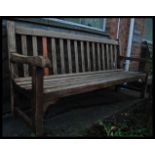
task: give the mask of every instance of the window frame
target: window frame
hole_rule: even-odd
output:
[[[56,21],[54,22],[59,22],[64,24],[68,24],[73,26],[77,26],[82,28],[86,28],[91,30],[95,30],[103,32],[105,32],[106,28],[106,18],[102,18],[103,20],[103,28],[102,29],[98,28],[85,25],[77,23],[71,21],[67,21],[62,19],[54,18],[45,18],[43,19],[49,20]]]
[[[60,29],[59,28],[63,31],[64,29],[64,31],[68,30],[70,31],[83,33],[87,33],[91,35],[96,35],[104,37],[110,38],[109,32],[108,34],[107,31],[104,32],[103,30],[95,29],[96,28],[91,28],[86,26],[86,27],[82,25],[78,26],[75,23],[69,24],[68,23],[61,20],[60,22],[57,17],[51,18],[52,17],[40,18],[21,18],[15,17],[17,18],[11,18],[10,20],[16,21],[19,22],[26,22],[32,24],[36,24],[42,26],[47,26],[52,29],[52,28],[56,28]],[[104,26],[105,30],[106,30],[106,23],[108,22],[105,22]],[[106,21],[107,21],[106,17],[105,20]]]

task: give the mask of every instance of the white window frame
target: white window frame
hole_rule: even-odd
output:
[[[92,30],[96,30],[101,32],[105,32],[106,30],[106,18],[103,18],[103,29],[101,29],[93,27],[88,26],[81,24],[76,23],[69,21],[62,20],[57,18],[43,18],[45,19],[57,22],[71,25],[76,26],[83,28],[86,28]]]

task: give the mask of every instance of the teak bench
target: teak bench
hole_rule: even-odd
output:
[[[65,96],[87,92],[99,89],[122,84],[126,82],[137,80],[140,78],[145,81],[147,76],[143,73],[133,72],[126,72],[121,69],[121,60],[125,57],[120,56],[119,41],[99,36],[92,36],[80,34],[76,34],[64,32],[59,32],[51,30],[38,28],[33,28],[29,26],[24,26],[12,21],[7,21],[7,28],[8,46],[11,77],[11,105],[13,114],[19,114],[35,131],[36,135],[43,135],[43,117],[49,105],[53,104],[61,98]],[[23,96],[27,95],[32,106],[32,117],[28,116],[16,103],[16,94]],[[125,59],[137,61],[141,59],[128,57]]]

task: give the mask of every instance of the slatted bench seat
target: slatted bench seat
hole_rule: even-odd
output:
[[[93,36],[95,37],[81,34],[75,34],[64,32],[59,32],[51,30],[38,28],[26,27],[8,20],[7,25],[8,47],[10,63],[11,81],[11,102],[12,112],[15,114],[19,114],[26,122],[32,126],[36,133],[36,135],[43,135],[43,117],[49,105],[56,103],[61,97],[87,92],[112,86],[115,86],[123,83],[140,79],[146,81],[146,74],[135,72],[126,72],[121,69],[121,59],[125,59],[122,55],[120,57],[119,42],[108,38]],[[16,94],[23,96],[28,96],[30,104],[32,102],[32,116],[29,116],[24,113],[16,103]],[[127,58],[135,61],[139,58]]]
[[[44,85],[43,84],[44,92],[45,93],[56,93],[58,97],[60,97],[76,93],[78,92],[74,92],[74,90],[80,92],[85,92],[97,89],[101,87],[102,88],[109,86],[111,86],[117,84],[121,84],[124,80],[124,82],[140,78],[140,80],[143,76],[143,80],[144,79],[146,75],[144,73],[140,73],[130,72],[127,73],[122,70],[111,70],[107,71],[102,71],[86,73],[78,74],[69,74],[66,76],[61,75],[59,76],[54,76],[52,75],[44,77],[43,81]],[[26,90],[32,90],[32,81],[31,77],[26,77],[28,78],[19,78],[15,79],[15,83],[21,88],[25,89]],[[67,91],[70,90],[69,92]]]

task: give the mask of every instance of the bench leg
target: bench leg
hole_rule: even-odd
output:
[[[43,108],[43,101],[44,103],[43,96],[43,69],[38,67],[34,68],[33,68],[32,85],[32,100],[33,112],[32,110],[33,114],[33,125],[35,130],[36,136],[43,136],[43,113],[44,115]]]
[[[120,85],[115,85],[115,89],[114,87],[115,92],[121,91],[120,90]]]
[[[151,101],[152,97],[152,85],[149,85],[149,98]]]
[[[40,102],[38,102],[34,105],[36,105],[34,110],[33,111],[33,126],[36,136],[43,136],[43,108],[41,108],[41,106]]]
[[[146,83],[142,89],[140,96],[142,98],[146,98],[147,90],[147,85]]]
[[[146,76],[143,87],[142,88],[140,96],[142,98],[146,98],[147,91],[148,83],[148,75],[146,75]]]
[[[11,80],[10,81],[10,89],[11,103],[11,110],[13,118],[15,118],[15,97],[14,93],[13,84]]]

